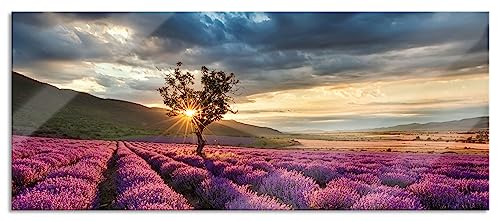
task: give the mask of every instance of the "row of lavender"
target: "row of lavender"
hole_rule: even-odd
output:
[[[152,169],[148,163],[134,153],[123,144],[123,142],[119,142],[117,153],[118,157],[117,162],[117,174],[116,178],[117,184],[117,191],[118,195],[113,207],[119,209],[145,209],[168,210],[192,209],[185,198],[181,195],[177,193],[164,183],[163,179],[154,171]]]
[[[207,148],[208,158],[204,159],[193,154],[193,147],[188,145],[173,145],[142,143],[134,143],[133,146],[149,153],[153,152],[195,167],[201,171],[205,169],[215,176],[225,178],[240,186],[247,186],[261,196],[276,198],[280,202],[290,206],[295,209],[463,209],[488,209],[488,157],[471,155],[401,154],[381,153],[345,153],[265,150],[255,150],[240,148],[231,148],[223,152],[215,149]],[[151,164],[158,166],[157,157],[149,156]],[[190,174],[171,173],[174,180],[177,175],[194,176]],[[196,169],[184,173],[195,173]],[[160,165],[160,171],[166,167]],[[170,169],[163,173],[170,173]]]
[[[195,166],[191,163],[186,163],[162,154],[155,152],[153,148],[144,148],[140,147],[135,144],[129,144],[129,148],[149,163],[177,191],[189,196],[195,208],[202,209],[279,209],[291,209],[291,207],[280,202],[275,198],[265,195],[260,195],[250,189],[246,186],[241,186],[222,176],[217,176],[216,170],[216,166],[212,167],[208,170]],[[137,200],[146,200],[141,198]]]
[[[113,142],[105,141],[84,141],[64,139],[44,138],[34,138],[30,137],[14,136],[13,139],[12,162],[12,179],[14,196],[19,191],[44,179],[50,173],[62,167],[74,164],[84,157],[95,155],[99,155],[101,147],[110,145]]]
[[[21,209],[55,209],[59,210],[76,209],[91,209],[96,207],[98,202],[98,185],[104,178],[103,174],[107,167],[108,162],[116,148],[115,142],[103,141],[79,141],[59,139],[14,137],[12,169],[13,191],[12,208],[16,210]]]

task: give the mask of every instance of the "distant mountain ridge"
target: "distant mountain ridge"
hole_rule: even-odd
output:
[[[16,72],[12,72],[12,129],[14,134],[93,139],[108,139],[148,135],[179,135],[192,130],[177,123],[177,119],[167,116],[165,110],[161,108],[151,108],[138,104],[126,101],[100,98],[87,93],[64,89],[60,89],[51,85],[32,79]],[[261,127],[245,124],[232,120],[223,120],[211,124],[206,131],[207,134],[230,136],[269,136],[283,134],[273,128]]]
[[[469,118],[458,120],[441,122],[417,123],[407,124],[388,127],[369,129],[371,131],[472,131],[488,129],[489,127],[489,116],[483,116],[481,117]]]

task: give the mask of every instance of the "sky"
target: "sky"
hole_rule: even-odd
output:
[[[227,114],[224,118],[261,126],[267,126],[283,131],[323,131],[363,129],[418,122],[444,121],[489,115],[489,24],[488,13],[228,13],[12,13],[12,52],[13,70],[32,78],[62,88],[85,92],[100,97],[131,101],[151,107],[165,107],[156,89],[164,84],[163,76],[179,61],[183,62],[183,70],[192,72],[198,80],[201,66],[235,73],[240,82],[233,106],[238,114]]]

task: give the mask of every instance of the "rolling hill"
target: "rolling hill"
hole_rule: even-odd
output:
[[[380,128],[371,129],[371,131],[474,131],[488,129],[489,127],[489,116],[484,116],[482,117],[470,118],[458,120],[442,122],[433,122],[421,124],[420,123],[416,123]]]
[[[34,80],[16,72],[12,72],[12,126],[13,134],[90,139],[116,139],[128,137],[152,135],[179,135],[191,129],[176,123],[178,119],[166,116],[166,111],[161,108],[151,108],[138,104],[126,101],[100,98],[89,94],[72,90],[60,89],[51,85]],[[250,125],[231,120],[224,120],[210,124],[205,134],[251,137],[256,136],[266,136],[281,135],[279,131],[269,128]]]

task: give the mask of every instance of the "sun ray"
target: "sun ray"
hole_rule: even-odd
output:
[[[176,122],[170,126],[170,127],[163,131],[163,133],[165,133],[172,129],[184,120],[182,118],[178,118],[180,119],[176,120]],[[177,132],[178,134],[178,131]]]
[[[183,136],[183,142],[184,144],[186,139],[187,133],[188,128],[190,124],[190,123],[189,121],[185,121],[184,126],[185,126]]]
[[[182,129],[186,123],[186,120],[182,118],[181,123],[183,124],[179,125],[181,126],[177,128],[176,134],[180,134],[179,133]]]

